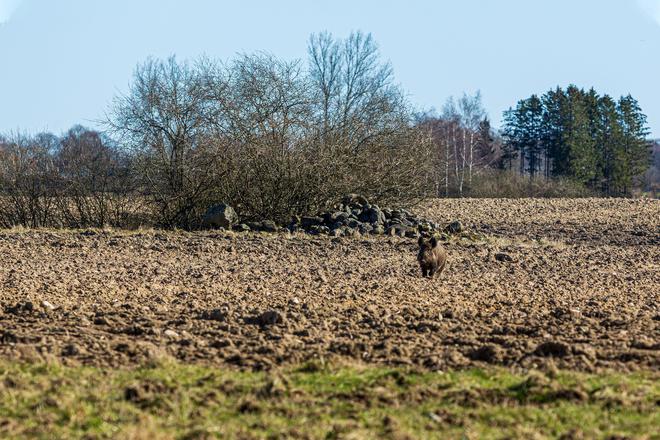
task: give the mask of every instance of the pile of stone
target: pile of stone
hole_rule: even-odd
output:
[[[352,194],[347,196],[332,210],[326,211],[314,216],[295,217],[288,225],[281,227],[269,220],[239,224],[237,215],[231,207],[224,205],[218,205],[209,209],[204,219],[204,224],[208,227],[231,229],[238,231],[251,231],[276,232],[282,230],[287,230],[291,232],[303,232],[315,235],[346,236],[373,235],[385,235],[416,238],[421,234],[432,234],[442,231],[452,233],[460,233],[463,229],[460,222],[453,222],[443,229],[437,223],[417,217],[405,209],[397,209],[381,208],[377,205],[373,205],[365,198],[359,195]]]
[[[333,236],[378,235],[386,235],[417,238],[420,233],[432,233],[440,230],[439,225],[433,222],[418,218],[405,209],[397,209],[381,208],[377,205],[372,205],[364,197],[357,195],[349,195],[344,198],[340,204],[336,206],[334,210],[323,212],[316,216],[303,217],[298,219],[294,219],[288,227],[292,232],[303,231],[312,234],[325,234]]]

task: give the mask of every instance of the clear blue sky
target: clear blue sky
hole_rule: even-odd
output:
[[[491,118],[498,125],[502,111],[528,95],[572,83],[616,96],[630,93],[639,100],[655,137],[660,137],[660,0],[460,0],[415,1],[363,0],[306,1],[116,0],[0,0],[0,132],[49,130],[59,134],[77,122],[94,127],[91,121],[100,118],[115,93],[126,90],[135,65],[149,56],[164,57],[175,53],[179,59],[193,58],[201,54],[226,59],[239,52],[268,51],[287,59],[306,57],[306,43],[310,33],[327,30],[342,38],[354,29],[373,33],[385,58],[392,62],[397,79],[409,93],[412,102],[421,108],[440,107],[447,97],[480,89]]]

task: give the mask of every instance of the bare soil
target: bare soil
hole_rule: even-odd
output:
[[[417,209],[418,214],[439,222],[461,219],[468,232],[444,242],[450,258],[446,270],[436,280],[423,279],[416,260],[417,240],[394,237],[331,238],[301,235],[210,232],[118,231],[29,231],[7,230],[0,232],[0,356],[11,359],[46,360],[115,367],[138,365],[172,357],[183,361],[261,369],[313,360],[349,359],[369,363],[416,366],[432,370],[488,364],[523,368],[549,366],[579,370],[660,370],[660,201],[608,199],[498,200],[441,200]]]

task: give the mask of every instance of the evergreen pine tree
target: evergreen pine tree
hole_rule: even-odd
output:
[[[529,99],[525,101],[524,112],[524,120],[523,141],[525,145],[525,149],[527,164],[526,170],[529,174],[533,178],[541,168],[542,163],[543,145],[542,139],[543,127],[543,107],[541,99],[536,95],[532,95]]]
[[[618,104],[619,120],[622,131],[622,142],[617,151],[617,162],[620,166],[619,169],[619,180],[622,192],[628,196],[633,182],[633,178],[639,176],[644,173],[650,164],[650,154],[646,138],[650,132],[647,126],[646,117],[642,112],[636,100],[632,96],[628,95],[620,98]]]
[[[477,146],[477,150],[479,157],[486,158],[490,160],[495,152],[495,139],[494,139],[490,121],[488,117],[484,117],[484,119],[479,123],[478,134]]]
[[[598,173],[598,163],[596,129],[598,122],[598,97],[593,89],[587,93],[571,85],[567,90],[567,112],[568,116],[563,138],[565,145],[566,156],[562,157],[562,175],[568,176],[584,184],[593,182]]]
[[[602,176],[601,188],[606,194],[611,195],[617,194],[625,184],[625,176],[624,169],[626,164],[622,163],[621,145],[623,138],[622,127],[619,120],[616,102],[609,95],[605,95],[599,99],[599,104],[600,124],[598,132],[597,142],[599,153],[599,164]]]
[[[511,170],[513,166],[513,161],[516,159],[521,148],[521,121],[519,115],[519,110],[522,100],[517,105],[516,109],[510,108],[504,112],[503,120],[503,126],[501,134],[504,141],[502,148],[502,155],[499,162],[499,169]]]
[[[568,102],[566,94],[561,88],[557,88],[546,93],[542,98],[544,110],[542,135],[544,150],[544,171],[546,177],[561,175],[566,174],[565,166],[567,163],[568,153],[565,140],[565,132],[570,116],[568,113]]]

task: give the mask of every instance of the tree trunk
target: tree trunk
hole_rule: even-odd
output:
[[[470,187],[472,184],[473,161],[474,143],[474,132],[470,131],[469,157],[468,168],[468,180]]]
[[[449,146],[448,142],[445,142],[445,193],[445,197],[449,197],[449,150],[450,146]]]

